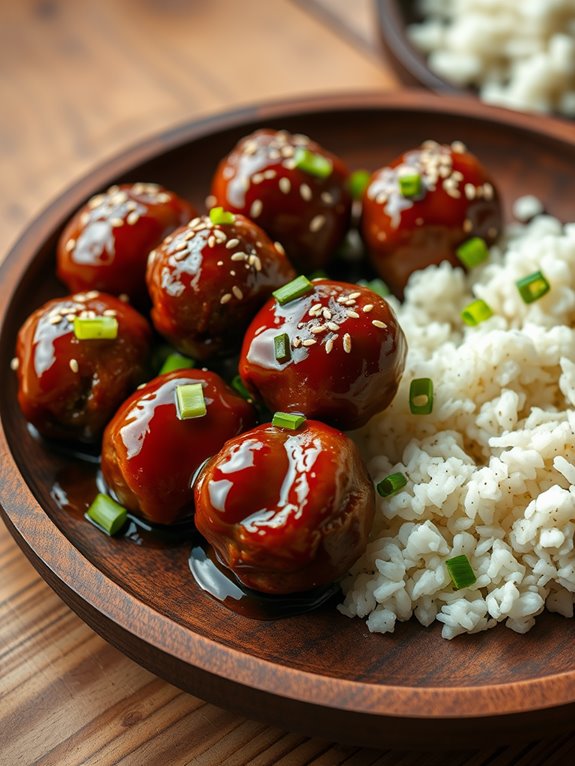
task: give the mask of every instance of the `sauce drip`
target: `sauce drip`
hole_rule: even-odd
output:
[[[189,559],[190,569],[198,586],[212,597],[231,610],[252,619],[265,620],[272,620],[299,615],[315,610],[340,596],[339,584],[335,583],[325,587],[288,595],[267,595],[247,588],[236,579],[232,572],[220,563],[212,547],[205,542],[193,546]]]

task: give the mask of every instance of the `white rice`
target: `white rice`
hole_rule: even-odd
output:
[[[426,21],[408,27],[408,35],[413,43],[428,55],[428,64],[438,75],[458,86],[477,86],[484,101],[512,108],[561,113],[575,117],[575,0],[419,0],[419,7]]]
[[[366,618],[371,632],[392,632],[397,622],[416,617],[424,627],[439,620],[444,638],[486,630],[501,622],[520,634],[528,631],[544,608],[572,618],[575,594],[575,224],[562,225],[555,219],[542,214],[529,223],[510,226],[505,244],[492,248],[490,261],[468,274],[445,263],[412,275],[403,305],[391,298],[409,343],[406,370],[394,403],[356,434],[371,474],[376,483],[394,471],[405,473],[408,486],[389,499],[378,498],[375,524],[369,546],[344,583],[345,600],[339,611],[348,616]],[[431,377],[435,390],[432,414],[411,415],[408,400],[411,379]],[[539,269],[550,282],[551,291],[529,306],[523,302],[514,282]],[[475,586],[454,590],[444,561],[460,554],[466,554],[478,579]],[[473,329],[462,324],[460,312],[474,297],[485,299],[495,315]]]

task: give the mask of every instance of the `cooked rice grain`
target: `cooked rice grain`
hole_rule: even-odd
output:
[[[403,305],[391,298],[409,342],[406,370],[394,403],[356,434],[374,482],[398,470],[408,477],[408,486],[389,499],[379,498],[370,545],[344,583],[345,602],[339,608],[344,615],[363,617],[372,632],[392,632],[397,622],[415,617],[425,626],[441,621],[443,638],[486,630],[501,622],[521,634],[529,630],[544,608],[572,618],[575,582],[575,224],[563,226],[557,220],[543,214],[526,225],[511,225],[504,246],[492,249],[491,260],[468,275],[444,262],[412,275]],[[435,393],[431,415],[412,415],[409,408],[409,381],[422,377],[433,378]],[[444,561],[460,554],[467,554],[478,580],[474,586],[454,591]],[[549,293],[531,305],[524,304],[514,282],[540,269],[552,285]],[[474,298],[482,298],[493,308],[494,316],[472,329],[461,322],[460,311]]]

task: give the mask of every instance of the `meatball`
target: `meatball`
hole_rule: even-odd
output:
[[[253,407],[238,395],[215,373],[197,370],[179,370],[159,376],[135,392],[120,408],[105,430],[102,449],[102,470],[105,481],[126,508],[153,523],[171,524],[190,514],[193,509],[193,479],[203,462],[217,452],[227,440],[252,427],[255,422]],[[190,417],[178,409],[178,388],[200,386],[205,411]]]
[[[145,269],[149,252],[177,227],[187,222],[196,214],[190,203],[154,183],[136,183],[131,185],[114,186],[89,200],[74,216],[63,231],[57,247],[57,275],[71,291],[97,289],[118,295],[126,293],[135,303],[146,303]]]
[[[280,246],[274,245],[260,228],[244,217],[219,210],[212,210],[211,216],[198,217],[167,238],[150,256],[147,273],[147,282],[153,305],[152,319],[156,329],[181,351],[201,360],[224,351],[233,351],[239,348],[243,333],[256,312],[274,290],[292,279],[296,275]]]
[[[265,424],[227,442],[221,451],[206,464],[195,486],[195,522],[198,530],[214,548],[219,558],[246,587],[270,594],[295,593],[326,585],[342,577],[364,551],[374,514],[374,490],[355,444],[344,434],[320,422],[308,421],[294,431]]]
[[[459,141],[448,146],[427,140],[420,148],[404,153],[388,166],[378,170],[373,174],[364,193],[361,229],[373,266],[395,294],[401,297],[410,275],[415,271],[446,260],[455,265],[463,265],[456,253],[459,246],[473,238],[480,238],[488,246],[497,239],[502,229],[502,209],[500,199],[491,177],[475,156],[468,152]]]
[[[240,356],[239,371],[244,383],[250,391],[261,397],[271,411],[303,412],[307,417],[320,419],[344,429],[353,429],[365,424],[371,416],[388,406],[394,397],[404,368],[406,347],[404,335],[388,303],[368,288],[329,280],[314,280],[301,297],[282,303],[274,297],[257,314],[247,331]],[[289,293],[291,284],[283,289]]]
[[[220,162],[212,183],[213,203],[235,212],[241,213],[256,221],[272,238],[280,241],[291,261],[301,270],[308,273],[325,266],[344,237],[349,227],[352,201],[347,187],[348,171],[343,161],[303,135],[265,129],[261,129],[242,139],[227,157]]]
[[[18,400],[24,416],[46,437],[88,443],[97,441],[104,427],[119,405],[146,376],[151,339],[151,330],[146,320],[133,308],[116,298],[96,291],[91,291],[49,301],[33,313],[24,323],[18,334],[16,354],[19,389]],[[98,324],[108,327],[107,337],[83,338],[82,327],[97,328],[93,335],[98,335]]]

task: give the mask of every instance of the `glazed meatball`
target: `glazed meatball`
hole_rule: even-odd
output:
[[[446,260],[455,265],[463,265],[456,252],[459,246],[473,238],[480,238],[487,245],[493,244],[500,234],[502,226],[502,210],[499,195],[489,174],[476,157],[467,151],[460,141],[446,146],[428,140],[420,148],[404,153],[388,166],[376,171],[372,176],[363,196],[362,233],[374,267],[395,294],[401,297],[410,275],[415,271]]]
[[[125,294],[138,304],[146,303],[145,270],[149,252],[173,230],[188,221],[196,213],[190,204],[175,194],[155,184],[147,183],[136,183],[131,185],[114,186],[89,200],[75,215],[67,225],[59,241],[57,251],[57,276],[72,291],[96,289],[117,295]]]
[[[201,473],[195,488],[195,522],[199,531],[214,548],[223,564],[228,567],[245,586],[269,594],[295,593],[330,584],[343,576],[365,549],[374,513],[374,490],[355,444],[344,434],[320,422],[307,421],[295,431],[266,424],[227,442],[221,451],[209,461]]]
[[[258,223],[272,238],[281,242],[290,260],[301,270],[308,273],[325,266],[348,230],[351,211],[351,198],[346,185],[349,173],[343,162],[304,135],[266,129],[261,129],[241,140],[228,156],[220,162],[212,183],[214,204],[245,215]]]
[[[227,440],[253,426],[255,419],[253,408],[230,388],[214,373],[197,370],[179,370],[159,376],[135,392],[120,408],[105,430],[102,449],[102,470],[105,481],[125,507],[152,523],[171,524],[192,513],[193,507],[193,478],[204,461],[219,451]],[[178,403],[178,388],[200,386],[205,407],[204,413],[191,416],[180,411]]]
[[[205,359],[221,352],[238,350],[244,332],[254,314],[276,288],[291,280],[296,275],[281,247],[273,244],[261,229],[243,216],[213,209],[212,215],[194,219],[165,240],[150,256],[147,273],[148,286],[153,305],[152,319],[156,329],[181,351],[198,359]],[[213,223],[219,220],[228,222]]]
[[[145,319],[129,305],[112,296],[93,291],[50,301],[35,311],[22,326],[17,338],[16,360],[19,386],[18,400],[24,416],[46,437],[88,443],[97,441],[104,427],[119,405],[146,376],[151,337],[150,327]],[[116,337],[82,338],[81,326],[97,327],[102,320],[111,329],[105,334]]]
[[[371,416],[388,406],[394,397],[404,368],[406,347],[404,335],[388,303],[369,289],[352,284],[327,280],[314,280],[305,294],[282,305],[275,297],[269,300],[256,316],[247,331],[241,353],[239,368],[242,379],[247,388],[262,399],[271,411],[303,412],[307,417],[320,419],[344,429],[353,429],[365,424]]]

